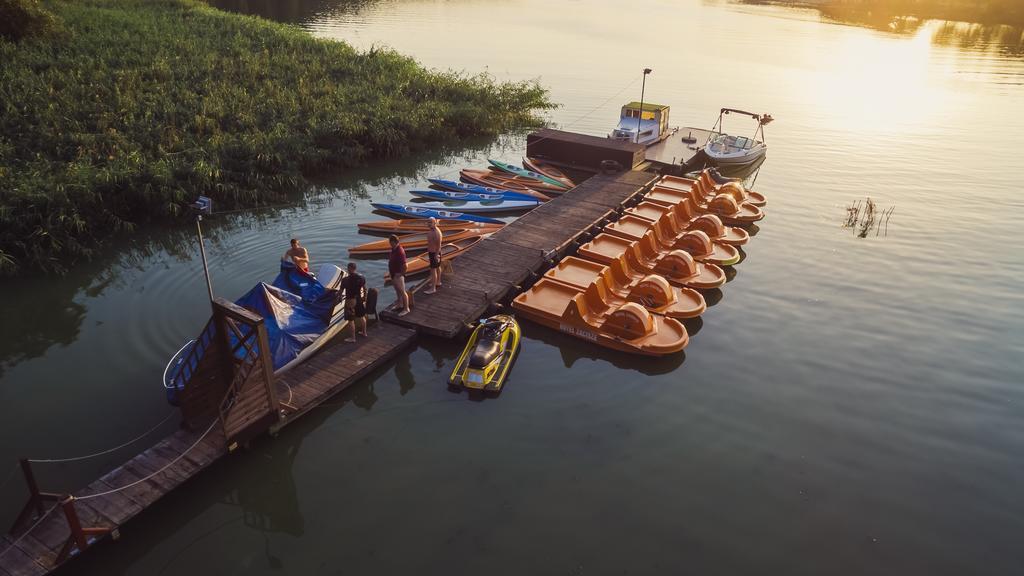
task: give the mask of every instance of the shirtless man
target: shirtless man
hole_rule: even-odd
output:
[[[301,246],[298,239],[294,238],[290,240],[290,249],[286,251],[282,257],[282,261],[290,261],[300,270],[308,273],[310,257],[306,248]]]
[[[431,217],[429,220],[429,228],[427,234],[427,251],[429,260],[431,285],[429,289],[424,292],[427,294],[434,294],[441,285],[441,265],[440,253],[442,242],[442,233],[435,218]]]

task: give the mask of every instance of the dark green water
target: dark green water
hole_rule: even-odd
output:
[[[280,434],[222,462],[122,530],[122,540],[86,555],[70,572],[90,574],[550,573],[1023,574],[1024,484],[1024,243],[1020,239],[1024,82],[1020,31],[931,22],[902,34],[821,21],[817,12],[708,3],[508,2],[425,1],[357,4],[233,2],[358,46],[390,45],[431,67],[490,73],[502,79],[538,78],[564,106],[550,115],[553,123],[580,132],[605,135],[616,123],[620,104],[639,97],[639,70],[649,66],[646,100],[672,105],[672,124],[710,126],[722,105],[770,112],[769,153],[755,187],[769,197],[768,215],[720,300],[703,317],[684,357],[651,361],[616,355],[526,323],[523,348],[503,396],[478,402],[443,386],[460,345],[429,340]],[[148,430],[168,413],[158,380],[166,358],[201,327],[208,312],[191,227],[154,231],[61,279],[5,281],[1,289],[0,462],[96,452]],[[316,261],[343,259],[372,200],[402,200],[407,190],[494,156],[515,162],[526,148],[522,136],[511,136],[447,157],[419,157],[352,173],[329,183],[303,206],[220,216],[207,223],[216,293],[232,298],[272,275],[289,236],[301,237]],[[885,235],[858,238],[843,226],[846,206],[867,196],[895,210]],[[95,461],[40,470],[44,486],[72,489],[134,453],[130,448]],[[22,498],[17,478],[3,487],[3,511],[11,517]],[[379,284],[384,262],[364,261],[370,280]]]

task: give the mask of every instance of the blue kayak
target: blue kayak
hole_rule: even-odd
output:
[[[504,189],[465,183],[457,181],[438,179],[427,179],[432,185],[445,190],[460,192],[466,192],[482,194],[515,194],[521,196],[529,196],[520,192]],[[530,198],[537,198],[532,196]]]
[[[370,203],[377,210],[409,218],[429,218],[461,220],[472,222],[504,224],[503,221],[493,218],[440,209],[426,208],[410,205],[385,204],[381,203]]]
[[[515,192],[495,193],[497,194],[484,193],[428,190],[413,190],[409,191],[412,195],[433,200],[448,201],[474,201],[483,202],[506,201],[524,201],[538,204],[541,202],[533,197]]]

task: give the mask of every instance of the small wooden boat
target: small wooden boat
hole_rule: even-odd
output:
[[[523,157],[523,166],[528,169],[545,175],[560,182],[570,188],[576,185],[569,177],[556,167],[537,158]]]
[[[493,170],[483,170],[465,169],[460,172],[461,179],[468,183],[507,189],[520,192],[531,190],[548,196],[562,194],[567,190],[560,186],[554,186],[542,181]]]
[[[569,255],[545,273],[545,277],[576,287],[579,291],[584,292],[596,283],[599,296],[610,306],[619,306],[628,302],[637,302],[653,313],[675,318],[690,318],[698,316],[706,310],[706,304],[702,295],[694,289],[670,285],[665,278],[652,274],[645,275],[641,278],[622,277],[614,275],[608,266]]]
[[[396,220],[378,221],[361,223],[357,225],[360,232],[383,234],[402,234],[423,232],[429,229],[429,221],[424,219],[400,219]],[[460,230],[495,231],[503,227],[504,223],[492,224],[450,219],[438,219],[438,226],[442,232]]]
[[[512,305],[518,316],[587,341],[609,348],[629,353],[652,356],[662,356],[682,351],[688,343],[689,339],[686,329],[679,320],[652,314],[637,302],[630,302],[611,308],[601,297],[596,284],[582,294],[574,287],[543,277],[531,288],[514,299]]]
[[[440,189],[461,192],[467,192],[489,194],[515,193],[527,195],[541,201],[546,201],[550,200],[550,196],[524,186],[515,186],[506,188],[467,182],[458,182],[449,180],[435,179],[427,179],[433,186]],[[489,174],[492,172],[486,171],[480,171]]]
[[[538,205],[540,202],[537,198],[521,193],[509,191],[495,194],[491,193],[460,192],[445,190],[441,191],[435,190],[411,190],[410,194],[422,198],[441,201],[466,201],[485,202],[514,201],[527,201]]]
[[[502,171],[517,176],[529,178],[541,181],[556,187],[567,190],[569,186],[560,181],[550,177],[542,173],[537,172],[509,163],[493,159],[488,159],[488,163]]]
[[[449,261],[465,252],[484,238],[489,234],[485,234],[476,237],[468,238],[449,243],[442,244],[440,258],[442,262]],[[429,270],[429,256],[425,253],[407,260],[406,276],[412,276],[424,273]],[[391,279],[390,274],[385,274],[385,281],[390,283]]]
[[[439,220],[445,219],[496,224],[505,224],[500,220],[482,216],[447,210],[447,208],[442,205],[438,207],[433,207],[376,203],[371,203],[375,210],[412,218],[419,218],[424,219],[433,217]]]
[[[391,249],[389,239],[383,239],[362,244],[349,249],[349,254],[354,256],[385,255],[389,253]],[[498,228],[490,228],[442,230],[442,243],[453,242],[464,239],[489,235]],[[406,252],[415,252],[427,250],[427,232],[422,232],[399,235],[399,242]]]
[[[493,200],[489,201],[459,201],[423,202],[412,205],[434,210],[452,210],[462,213],[472,214],[477,213],[489,213],[520,212],[532,209],[540,205],[538,200]]]

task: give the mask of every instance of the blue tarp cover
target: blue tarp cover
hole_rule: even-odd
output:
[[[271,285],[261,282],[235,303],[261,316],[265,321],[272,357],[273,368],[277,370],[295,358],[304,349],[315,341],[327,328],[334,303],[334,291],[329,291],[312,276],[297,269],[290,262],[282,262],[280,273]]]

